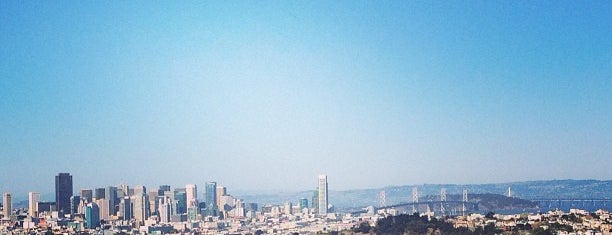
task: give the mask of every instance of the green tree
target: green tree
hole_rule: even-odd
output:
[[[361,222],[357,227],[353,228],[353,232],[358,233],[369,233],[371,229],[371,226],[366,222]]]
[[[483,234],[491,235],[495,234],[499,234],[503,232],[501,231],[503,230],[496,228],[494,223],[488,223],[483,229]]]
[[[542,228],[537,228],[533,230],[533,235],[553,235],[552,231],[548,229],[546,230],[545,230]]]

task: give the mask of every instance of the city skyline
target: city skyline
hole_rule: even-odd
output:
[[[152,186],[198,184],[202,190],[206,182],[221,182],[228,188],[249,191],[287,191],[314,190],[313,177],[323,172],[332,178],[334,191],[400,185],[443,183],[460,184],[559,179],[612,179],[612,121],[612,1],[592,1],[578,4],[570,1],[518,2],[366,2],[175,2],[142,4],[131,2],[89,2],[67,3],[4,1],[0,2],[0,127],[0,172],[7,177],[0,186],[0,192],[11,192],[14,198],[27,197],[27,192],[53,193],[52,175],[66,171],[75,176],[74,190],[123,184]]]
[[[591,230],[612,232],[612,226],[604,225],[611,218],[606,204],[612,202],[610,198],[521,199],[513,196],[508,187],[508,196],[489,193],[468,195],[468,189],[461,187],[462,195],[447,196],[445,188],[451,185],[424,185],[431,193],[432,186],[437,189],[441,187],[439,200],[418,192],[417,187],[412,187],[412,202],[400,201],[386,201],[385,190],[378,194],[379,207],[365,204],[355,207],[354,200],[342,199],[353,206],[341,208],[329,203],[327,175],[320,174],[310,208],[305,197],[294,197],[281,203],[266,203],[259,207],[257,203],[247,203],[241,198],[227,194],[227,188],[214,182],[206,182],[204,199],[208,202],[192,207],[186,205],[197,200],[197,184],[188,184],[181,188],[175,188],[172,194],[170,185],[160,185],[158,190],[147,190],[145,185],[98,188],[95,199],[88,201],[93,190],[80,190],[81,197],[70,194],[70,213],[62,213],[61,203],[40,202],[37,191],[30,193],[28,208],[14,207],[11,193],[3,193],[3,212],[0,228],[2,232],[13,231],[17,233],[36,230],[59,230],[68,234],[92,233],[96,231],[159,231],[163,234],[175,234],[192,231],[219,234],[227,231],[244,232],[239,234],[251,234],[257,231],[267,231],[274,234],[284,234],[288,231],[309,234],[318,234],[322,231],[354,231],[358,228],[368,230],[362,223],[377,227],[381,233],[389,228],[381,221],[397,216],[413,216],[415,220],[427,221],[434,220],[456,225],[447,228],[463,226],[479,235],[478,229],[490,225],[500,231],[509,228],[523,230],[541,229],[556,231]],[[596,182],[592,181],[583,183],[559,182],[570,187],[558,187],[558,181],[540,185],[547,189],[589,188],[587,195],[597,191],[609,195],[610,190],[604,185],[612,182]],[[66,191],[74,192],[71,173],[57,173],[56,178],[56,195],[64,198]],[[538,185],[518,185],[518,189],[537,192]],[[504,224],[482,223],[492,217],[503,220]],[[552,223],[568,224],[568,220],[574,227],[552,227]],[[524,223],[515,223],[518,216],[529,220],[529,227]],[[569,216],[583,216],[589,223],[574,219]],[[369,197],[363,191],[355,193],[361,197]],[[546,219],[544,228],[536,222]],[[110,204],[114,201],[120,201],[116,208]],[[424,202],[418,201],[423,195],[428,200]],[[495,213],[496,208],[506,212]],[[540,212],[547,207],[549,212]],[[506,211],[508,204],[513,208]],[[367,200],[359,202],[372,203]]]
[[[611,184],[612,180],[580,179],[563,179],[559,180],[512,181],[480,184],[451,184],[447,183],[433,184],[417,184],[389,185],[380,187],[349,189],[339,189],[333,188],[329,191],[333,193],[342,193],[356,191],[372,191],[381,192],[375,190],[396,190],[399,188],[409,187],[412,191],[416,187],[425,187],[429,188],[428,193],[421,196],[436,195],[438,191],[432,192],[430,187],[435,187],[446,188],[450,187],[455,189],[452,194],[460,195],[463,189],[476,187],[477,188],[483,187],[489,189],[483,191],[483,189],[478,190],[479,193],[493,193],[503,195],[508,195],[509,188],[512,188],[512,196],[514,196],[514,189],[512,185],[539,184],[561,182],[587,182],[591,184]],[[183,193],[184,200],[187,201],[186,191],[188,187],[200,185],[191,183],[175,185],[169,185],[162,183],[155,183],[150,185],[134,184],[128,184],[124,182],[117,184],[110,184],[105,186],[97,185],[86,185],[82,187],[73,186],[73,195],[78,196],[86,196],[80,198],[85,199],[107,198],[107,189],[111,188],[134,192],[136,188],[151,187],[151,190],[157,192],[163,188],[168,188],[169,192],[178,190]],[[282,191],[268,190],[247,190],[236,188],[231,189],[232,195],[237,195],[250,197],[269,196],[276,194],[285,195],[302,195],[313,192],[315,193],[313,198],[308,198],[308,200],[319,200],[319,189],[321,186],[321,176],[328,176],[323,174],[316,177],[312,177],[313,181],[319,182],[315,185],[305,189],[291,191],[289,190]],[[29,201],[31,193],[35,193],[37,201],[48,203],[55,203],[56,199],[55,196],[56,192],[41,192],[33,190],[24,193],[5,191],[2,193],[10,193],[17,203],[23,203]],[[205,187],[209,184],[217,185],[217,187],[207,187],[213,189],[213,194],[221,190],[224,194],[228,192],[226,187],[219,185],[214,181],[207,181],[201,184]],[[207,196],[206,191],[199,193],[198,197],[201,197],[205,200]],[[215,195],[214,202],[219,203],[219,195]],[[564,188],[569,186],[558,185],[554,187]],[[599,194],[607,195],[605,192],[597,191],[598,196]],[[584,187],[597,187],[590,185]],[[520,197],[526,196],[521,193]],[[610,196],[603,196],[604,199]],[[587,195],[585,191],[582,195]]]

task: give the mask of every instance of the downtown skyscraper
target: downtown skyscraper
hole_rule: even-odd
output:
[[[11,193],[4,193],[3,196],[3,218],[9,220],[12,214],[12,197]]]
[[[196,185],[192,184],[188,184],[187,186],[186,184],[186,190],[187,210],[187,214],[188,220],[192,221],[196,219],[197,214],[199,213],[197,195],[197,189]]]
[[[86,228],[91,229],[93,229],[100,226],[100,212],[99,208],[97,204],[92,202],[87,205],[85,211]]]
[[[149,210],[150,208],[146,187],[141,185],[137,185],[134,189],[133,202],[132,200],[133,209],[132,214],[133,212],[133,218],[140,224],[144,224],[144,221],[148,219],[149,215]]]
[[[90,189],[81,189],[80,192],[80,197],[83,199],[88,201],[89,202],[93,201],[93,191]]]
[[[194,184],[187,184],[185,187],[186,192],[187,208],[193,208],[198,206],[197,193],[197,186]]]
[[[328,189],[327,176],[323,174],[320,174],[318,178],[318,214],[321,215],[326,215],[328,211]]]
[[[105,190],[105,199],[108,200],[108,214],[111,215],[116,215],[118,208],[117,204],[119,203],[119,199],[117,193],[118,190],[117,187],[112,186],[108,186]]]
[[[34,217],[38,215],[38,203],[40,200],[40,193],[38,192],[29,192],[28,195],[28,213],[29,215]]]
[[[205,187],[206,195],[205,200],[206,198],[206,215],[209,216],[216,216],[218,211],[216,198],[217,198],[216,193],[217,183],[215,182],[207,182]]]
[[[73,194],[73,185],[72,176],[68,173],[59,173],[55,178],[55,194],[57,211],[60,211],[66,213],[70,213],[70,198]]]

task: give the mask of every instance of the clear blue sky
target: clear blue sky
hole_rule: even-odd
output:
[[[53,176],[59,172],[72,172],[76,189],[122,184],[156,186],[163,184],[178,186],[215,180],[233,190],[314,190],[318,173],[327,173],[331,190],[429,183],[479,183],[550,179],[612,179],[612,1],[178,1],[0,1],[0,190],[23,194],[28,191],[53,192]]]

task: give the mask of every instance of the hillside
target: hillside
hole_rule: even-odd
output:
[[[488,210],[492,211],[499,210],[505,210],[528,209],[533,209],[538,207],[538,203],[527,200],[513,197],[508,197],[503,195],[486,193],[488,194],[478,194],[472,195],[471,201],[479,202],[479,210]]]

